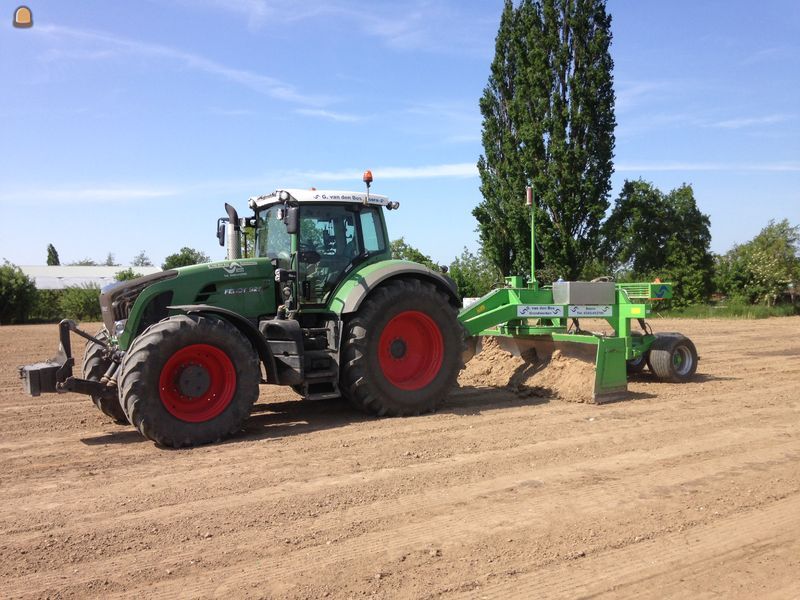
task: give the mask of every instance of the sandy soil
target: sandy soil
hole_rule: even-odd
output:
[[[658,384],[643,376],[632,382],[630,400],[598,406],[472,386],[456,390],[437,414],[405,419],[371,419],[355,413],[341,402],[301,402],[290,392],[266,387],[245,432],[224,444],[180,451],[161,450],[130,429],[109,423],[85,398],[74,395],[27,397],[21,393],[14,366],[50,356],[56,344],[56,326],[0,327],[0,592],[1,598],[172,597],[278,598],[471,598],[640,597],[798,598],[800,588],[800,317],[759,321],[652,321],[656,331],[683,331],[695,340],[702,359],[696,381],[685,385]]]

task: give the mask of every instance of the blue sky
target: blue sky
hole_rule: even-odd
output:
[[[311,186],[361,190],[360,173],[369,167],[375,175],[373,191],[401,201],[401,209],[388,215],[389,230],[446,264],[465,247],[478,248],[472,208],[481,200],[475,163],[481,152],[478,100],[486,83],[502,4],[501,0],[357,2],[346,0],[286,2],[271,0],[163,0],[147,2],[74,2],[29,0],[35,27],[23,31],[10,27],[15,3],[0,0],[0,212],[3,224],[0,257],[18,264],[43,264],[47,243],[54,243],[64,263],[88,257],[101,260],[111,251],[125,265],[143,248],[155,263],[186,244],[221,258],[213,232],[226,200],[244,211],[248,197],[283,187]],[[800,7],[795,0],[674,2],[611,0],[618,127],[612,201],[624,180],[642,177],[666,191],[685,182],[693,185],[700,208],[712,218],[713,251],[722,252],[756,234],[771,219],[800,220]]]

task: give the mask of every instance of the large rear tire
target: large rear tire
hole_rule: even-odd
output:
[[[657,378],[667,382],[680,383],[688,381],[693,377],[697,369],[698,357],[694,344],[686,337],[680,334],[658,334],[649,351],[648,365]]]
[[[83,378],[92,381],[99,381],[111,366],[111,362],[106,356],[106,348],[91,340],[86,343],[82,364]],[[98,409],[117,423],[127,425],[128,420],[121,406],[116,386],[104,394],[94,394],[90,397]],[[103,328],[93,337],[105,341],[109,339],[107,328]]]
[[[131,345],[123,360],[120,379],[120,397],[128,419],[146,437],[164,446],[177,447],[190,446],[219,441],[240,430],[259,394],[260,368],[258,357],[248,339],[233,325],[216,317],[177,315],[159,322],[146,329]]]
[[[456,318],[456,311],[445,294],[439,291],[431,284],[414,279],[397,279],[379,287],[365,299],[358,312],[346,323],[340,386],[345,397],[355,406],[363,411],[381,416],[406,416],[434,411],[455,384],[460,367],[464,341],[461,327]]]

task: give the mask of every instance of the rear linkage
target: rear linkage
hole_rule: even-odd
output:
[[[42,393],[61,393],[72,392],[89,395],[101,395],[108,392],[108,388],[116,385],[115,376],[121,360],[122,353],[113,349],[107,340],[99,339],[81,330],[73,320],[65,319],[59,323],[59,348],[55,357],[47,361],[19,367],[19,376],[23,381],[25,392],[32,396],[38,396]],[[111,363],[108,370],[98,382],[72,376],[75,360],[71,353],[70,331],[105,348]]]

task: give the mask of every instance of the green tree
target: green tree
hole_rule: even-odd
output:
[[[109,252],[104,262],[105,267],[106,266],[120,266],[120,264],[115,262],[115,256],[113,253]]]
[[[62,290],[41,289],[37,290],[34,304],[28,316],[28,320],[32,321],[55,322],[60,321],[63,317],[60,306],[60,299]]]
[[[131,264],[133,266],[153,266],[152,262],[143,249],[142,251],[135,256]]]
[[[129,281],[137,278],[142,276],[142,274],[134,271],[133,267],[129,267],[114,274],[115,279],[119,282],[124,281]]]
[[[85,284],[78,286],[71,286],[64,289],[61,293],[59,299],[59,304],[63,317],[83,321],[97,321],[101,320],[101,310],[99,302],[100,288],[95,284]]]
[[[19,323],[25,321],[35,301],[36,295],[36,289],[33,281],[23,273],[20,268],[5,260],[0,267],[0,324]]]
[[[210,259],[208,255],[201,251],[188,247],[182,247],[179,252],[167,256],[162,266],[164,270],[208,262]]]
[[[795,290],[800,282],[800,226],[793,226],[785,219],[779,222],[772,221],[751,240],[745,244],[737,245],[726,254],[717,258],[715,281],[718,290],[732,298],[751,303],[775,304],[781,294],[791,288]]]
[[[523,0],[518,7],[506,0],[500,23],[490,77],[479,105],[483,116],[482,142],[485,150],[478,163],[484,200],[472,211],[478,222],[481,241],[487,258],[505,274],[527,272],[530,262],[530,217],[523,200],[525,185],[532,185],[536,194],[537,245],[543,256],[537,258],[537,264],[565,278],[577,278],[594,259],[600,238],[600,224],[607,208],[614,144],[614,99],[612,71],[610,17],[606,12],[604,0]]]
[[[448,273],[457,285],[461,298],[468,297],[480,297],[487,293],[497,284],[503,282],[503,274],[488,259],[481,250],[475,255],[465,247],[461,255],[455,258],[449,267]]]
[[[714,261],[709,249],[711,239],[709,218],[699,210],[691,186],[685,184],[665,195],[651,183],[640,180],[625,181],[610,216],[603,225],[602,254],[619,279],[651,279],[657,277],[675,283],[673,306],[702,302],[708,299],[713,287]]]
[[[714,263],[710,248],[711,238],[709,217],[699,210],[691,186],[685,184],[666,195],[666,201],[670,211],[671,233],[666,243],[667,257],[665,266],[668,279],[674,283],[674,295],[673,306],[707,302],[713,290],[713,271]]]
[[[670,233],[669,213],[663,193],[648,182],[639,179],[635,181],[625,181],[611,213],[603,225],[603,233],[602,254],[615,272],[628,272],[644,276],[649,276],[662,270],[667,260],[667,243]]]
[[[70,266],[96,266],[99,264],[92,259],[88,258],[83,258],[83,259],[70,263],[69,262]]]
[[[406,260],[419,263],[438,271],[440,267],[430,257],[411,245],[405,242],[404,237],[389,242],[393,259]]]
[[[60,265],[60,261],[58,253],[56,249],[53,244],[48,244],[47,249],[47,257],[46,264],[49,266],[56,266]]]

